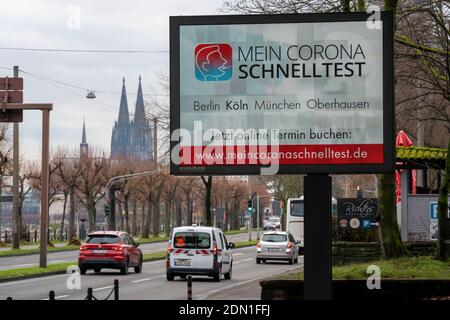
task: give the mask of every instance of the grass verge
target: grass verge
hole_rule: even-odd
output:
[[[52,264],[45,268],[34,267],[22,268],[6,270],[0,270],[0,279],[6,279],[11,280],[31,277],[35,277],[43,275],[49,275],[59,273],[65,273],[67,269],[70,265],[74,265],[74,263],[60,263],[56,264]]]
[[[367,269],[369,265],[375,265],[380,267],[382,279],[450,279],[450,261],[441,261],[435,260],[431,257],[424,257],[408,257],[386,260],[379,260],[366,263],[358,263],[333,267],[333,279],[337,280],[346,279],[367,279],[368,276]],[[298,272],[275,278],[282,280],[303,280],[303,272]]]
[[[157,237],[143,238],[135,239],[135,242],[139,244],[144,244],[158,242],[164,242],[169,240],[170,239],[166,236],[159,236]]]
[[[0,251],[0,258],[5,257],[18,256],[34,254],[38,254],[41,250],[38,248],[34,248],[32,249],[13,249],[5,251]],[[80,246],[64,246],[62,247],[48,247],[48,252],[54,252],[65,251],[78,250]]]
[[[251,246],[255,246],[257,244],[257,240],[253,240],[249,241],[244,241],[236,242],[235,244],[235,248],[239,248]]]

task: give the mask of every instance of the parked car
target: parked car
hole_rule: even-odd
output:
[[[264,232],[266,230],[275,230],[276,228],[274,224],[272,222],[268,221],[264,223],[263,228]]]
[[[167,253],[166,266],[166,275],[168,281],[172,281],[176,275],[184,278],[188,275],[200,275],[213,277],[215,281],[220,281],[222,275],[227,279],[231,279],[232,275],[233,260],[231,248],[234,248],[234,243],[228,242],[221,229],[209,227],[202,227],[194,225],[190,227],[180,227],[174,228],[170,236]]]
[[[257,250],[256,263],[259,264],[268,260],[281,260],[288,261],[289,264],[298,263],[298,255],[299,255],[297,246],[298,242],[294,240],[293,236],[289,232],[283,231],[269,231],[262,234],[261,240],[257,244]]]
[[[269,222],[273,224],[277,229],[281,229],[281,221],[280,217],[274,216],[273,216],[269,218]]]
[[[141,273],[142,269],[142,262],[143,256],[141,250],[128,233],[119,231],[98,231],[89,233],[84,244],[80,247],[79,258],[79,266],[81,274],[85,274],[88,269],[93,269],[96,273],[100,272],[102,268],[115,269],[119,269],[123,275],[127,274],[130,267],[134,268],[135,273]]]

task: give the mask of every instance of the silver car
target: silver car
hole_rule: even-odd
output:
[[[257,245],[257,250],[256,263],[259,264],[268,260],[281,260],[288,261],[289,264],[298,263],[298,249],[297,245],[298,243],[289,232],[283,231],[268,231],[263,234],[261,239]]]

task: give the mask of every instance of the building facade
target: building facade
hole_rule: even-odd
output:
[[[138,91],[133,119],[130,120],[125,83],[125,77],[123,80],[120,104],[118,118],[113,127],[111,141],[111,158],[114,159],[153,160],[153,153],[152,146],[153,146],[151,125],[146,117],[141,81],[141,77],[139,77]]]

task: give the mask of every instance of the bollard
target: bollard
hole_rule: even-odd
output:
[[[55,293],[52,289],[49,293],[49,300],[55,300]]]
[[[93,289],[89,287],[87,290],[87,296],[86,300],[93,300]]]
[[[120,280],[116,279],[114,281],[114,300],[117,301],[119,300],[119,281]]]
[[[187,278],[187,300],[192,300],[192,277],[190,274]]]

